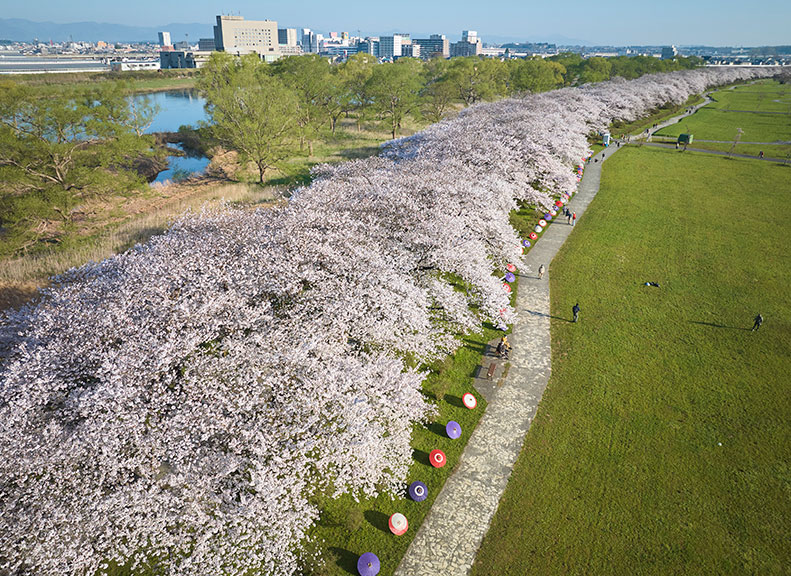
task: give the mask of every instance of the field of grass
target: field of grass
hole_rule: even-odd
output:
[[[657,109],[647,117],[629,123],[619,122],[613,123],[610,127],[611,134],[615,137],[619,137],[621,134],[628,135],[639,135],[647,128],[651,127],[654,123],[660,123],[665,120],[679,114],[687,108],[694,106],[703,101],[702,97],[698,95],[693,95],[682,106],[675,106],[671,104],[666,105]]]
[[[712,95],[716,101],[706,107],[724,110],[745,110],[767,112],[776,112],[791,113],[791,86],[784,84],[780,84],[774,81],[768,80],[760,82],[736,86],[730,89],[721,90]]]
[[[791,254],[785,249],[791,242],[791,168],[770,163],[651,148],[628,147],[607,162],[599,194],[551,266],[552,316],[568,319],[573,302],[581,302],[580,323],[552,320],[553,372],[505,494],[475,563],[474,575],[573,574],[786,574],[791,561],[788,535],[791,530],[791,387],[791,311],[786,304],[791,275]],[[766,318],[760,332],[748,331],[758,311]],[[659,282],[660,288],[643,286],[646,281]]]
[[[676,137],[681,133],[692,133],[696,140],[692,143],[697,145],[697,140],[719,140],[731,142],[736,138],[736,127],[743,130],[740,140],[746,142],[791,142],[791,88],[773,81],[757,84],[750,84],[714,92],[711,97],[717,100],[699,110],[695,114],[659,131],[656,136]],[[756,112],[769,112],[771,108],[775,113],[753,113]],[[780,100],[782,104],[778,104],[775,100]],[[782,109],[774,110],[778,105]]]

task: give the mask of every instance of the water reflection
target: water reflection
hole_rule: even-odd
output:
[[[200,122],[208,120],[204,108],[206,100],[193,90],[179,90],[137,95],[131,97],[141,103],[147,99],[152,105],[156,106],[157,111],[150,126],[146,129],[146,133],[161,132],[177,132],[180,126],[186,126],[197,127]],[[168,169],[159,173],[153,182],[176,181],[194,175],[203,173],[209,163],[209,159],[204,156],[169,156],[167,159],[169,163]],[[179,143],[170,145],[183,150]]]

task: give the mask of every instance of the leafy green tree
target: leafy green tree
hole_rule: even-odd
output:
[[[255,163],[259,173],[259,182],[263,183],[267,171],[280,165],[282,161],[294,154],[298,120],[297,113],[298,104],[294,92],[277,78],[268,74],[268,67],[255,55],[245,56],[239,59],[224,53],[215,53],[202,72],[199,87],[206,93],[208,113],[213,124],[212,129],[214,135],[224,145],[238,152],[243,161]]]
[[[298,56],[290,56],[279,60],[271,65],[272,72],[297,98],[293,102],[295,108],[299,133],[300,150],[303,150],[306,143],[311,157],[313,153],[313,142],[318,136],[327,118],[326,114],[328,94],[331,90],[330,64],[327,60],[316,54]]]
[[[509,62],[509,83],[511,92],[526,92],[537,93],[552,90],[563,86],[566,69],[562,64],[540,58],[513,60]]]
[[[455,58],[451,60],[446,78],[454,86],[458,98],[467,106],[483,100],[492,100],[499,96],[503,96],[507,94],[508,69],[506,64],[498,60],[490,59],[481,59],[474,57],[467,57],[463,58]]]
[[[566,69],[566,73],[564,77],[564,84],[568,86],[576,84],[585,60],[583,58],[580,54],[571,52],[564,52],[548,58],[546,60],[560,64]]]
[[[439,57],[426,62],[424,66],[424,87],[421,94],[421,110],[423,117],[433,123],[441,120],[452,105],[456,94],[454,87],[446,77],[449,66],[449,61]]]
[[[356,112],[358,132],[361,130],[361,125],[373,103],[369,81],[377,62],[375,57],[366,53],[358,53],[349,57],[345,63],[341,65],[339,72],[341,83],[348,97],[350,111]]]
[[[70,223],[73,208],[88,197],[108,191],[125,192],[141,184],[141,179],[134,167],[141,157],[152,154],[153,138],[142,133],[151,120],[152,108],[141,101],[131,108],[124,89],[114,82],[89,86],[67,87],[40,97],[30,87],[6,81],[0,88],[0,212],[0,225],[19,230],[36,226],[36,222],[55,217]]]
[[[612,65],[607,58],[600,57],[591,57],[586,59],[583,63],[578,82],[581,84],[596,82],[601,82],[610,79],[612,72]]]
[[[398,130],[407,114],[418,112],[419,95],[423,86],[421,78],[422,64],[418,60],[411,58],[402,58],[394,63],[385,63],[374,67],[371,77],[368,82],[368,89],[373,99],[375,109],[388,126],[393,138],[397,137]]]

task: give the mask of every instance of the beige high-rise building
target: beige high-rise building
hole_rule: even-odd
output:
[[[217,23],[214,27],[215,45],[217,51],[224,51],[236,55],[255,53],[268,62],[276,60],[281,56],[278,43],[278,35],[277,22],[268,20],[260,21],[248,21],[240,16],[233,16],[217,15]]]

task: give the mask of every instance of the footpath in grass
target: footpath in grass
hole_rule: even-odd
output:
[[[472,571],[474,575],[573,574],[784,574],[791,565],[791,549],[786,545],[791,525],[791,387],[791,315],[787,296],[791,278],[791,203],[791,169],[782,165],[658,149],[629,147],[607,161],[600,192],[551,266],[553,373],[508,486]],[[582,308],[578,325],[566,321],[576,300]],[[766,318],[760,332],[748,331],[758,311]],[[641,285],[647,281],[659,282],[660,288]]]

